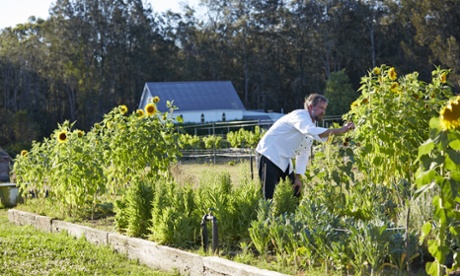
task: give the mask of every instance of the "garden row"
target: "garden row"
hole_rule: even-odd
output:
[[[198,250],[200,246],[200,220],[211,211],[219,220],[219,254],[246,263],[263,262],[272,269],[291,274],[320,269],[324,271],[351,274],[402,274],[425,267],[430,275],[442,275],[459,267],[456,249],[460,244],[459,214],[456,209],[460,180],[460,96],[454,97],[446,79],[449,70],[435,69],[430,83],[419,81],[417,72],[398,77],[394,68],[383,65],[372,70],[361,81],[360,95],[343,119],[356,122],[357,130],[342,137],[336,137],[323,144],[314,146],[312,162],[307,171],[301,199],[293,198],[290,184],[282,182],[277,186],[273,200],[268,201],[261,199],[260,186],[248,177],[237,183],[231,183],[229,174],[206,173],[198,182],[179,186],[168,171],[170,165],[176,161],[185,143],[174,122],[174,107],[169,103],[171,110],[163,114],[156,111],[157,97],[146,108],[127,115],[126,106],[117,107],[105,116],[104,120],[87,133],[72,129],[72,124],[66,122],[57,129],[55,135],[39,143],[16,158],[14,170],[18,184],[25,193],[33,189],[50,192],[49,200],[59,206],[62,216],[98,215],[107,206],[114,212],[117,229],[122,233],[177,247]],[[253,133],[254,145],[261,132]],[[218,145],[214,137],[210,145]]]

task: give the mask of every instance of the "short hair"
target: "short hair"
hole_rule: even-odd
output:
[[[306,109],[310,104],[314,107],[321,102],[327,103],[329,102],[327,98],[323,95],[316,93],[311,93],[306,99],[305,97],[305,102],[304,104]]]

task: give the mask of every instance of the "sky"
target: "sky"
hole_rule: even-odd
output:
[[[28,18],[31,16],[39,17],[43,19],[47,19],[49,14],[49,9],[51,5],[56,0],[0,0],[0,29],[16,26],[18,24],[28,22]],[[192,7],[198,8],[199,0],[143,0],[151,4],[154,11],[161,12],[165,11],[169,9],[176,12],[181,12],[181,3],[187,3]]]

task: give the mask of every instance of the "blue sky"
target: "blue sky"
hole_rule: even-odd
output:
[[[50,6],[56,0],[0,0],[0,29],[15,26],[16,24],[29,22],[28,21],[29,16],[34,16],[46,19],[49,13],[48,11]],[[180,12],[181,3],[187,3],[193,7],[198,7],[199,0],[144,0],[144,1],[150,2],[154,10],[160,12],[170,9],[177,12]]]

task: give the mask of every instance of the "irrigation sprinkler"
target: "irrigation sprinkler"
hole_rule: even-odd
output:
[[[207,221],[212,221],[212,253],[217,255],[218,251],[218,228],[217,219],[212,213],[212,209],[210,209],[210,212],[202,217],[201,226],[201,235],[203,248],[205,252],[207,252],[208,246],[208,238]]]

